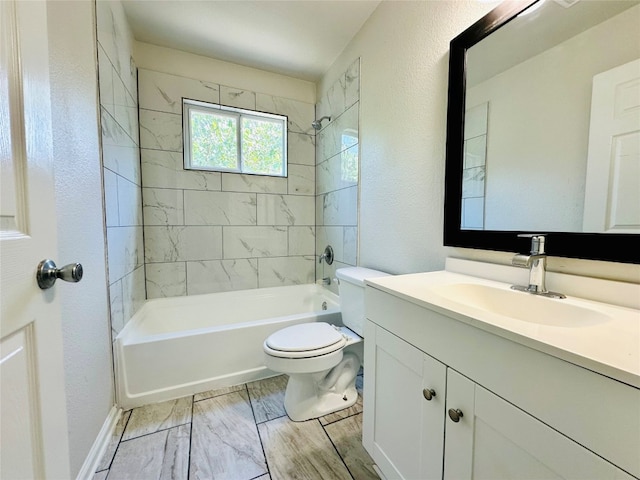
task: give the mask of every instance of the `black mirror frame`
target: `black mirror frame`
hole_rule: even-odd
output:
[[[543,233],[547,234],[546,250],[549,256],[576,258],[639,264],[640,260],[640,234],[609,234],[529,231],[461,230],[462,179],[466,77],[466,53],[468,49],[496,30],[508,23],[524,10],[539,0],[518,0],[516,1],[505,1],[450,42],[446,154],[444,213],[444,245],[448,246],[512,252],[528,252],[529,239],[517,237],[520,234]]]

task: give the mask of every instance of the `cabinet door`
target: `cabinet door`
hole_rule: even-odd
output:
[[[623,473],[601,458],[523,411],[474,383],[454,370],[447,369],[447,410],[461,410],[463,415],[456,424],[447,413],[444,472],[444,479],[521,479],[525,478],[546,479],[609,479],[622,478]]]
[[[367,322],[369,325],[365,334],[365,363],[367,371],[367,379],[365,383],[363,443],[386,478],[401,479],[442,479],[442,468],[446,367],[416,348],[381,328]]]
[[[423,400],[422,405],[422,421],[421,425],[422,439],[420,465],[420,479],[442,479],[443,471],[444,438],[445,420],[446,382],[446,366],[428,355],[423,354],[422,387]]]
[[[464,480],[472,478],[473,467],[472,463],[474,435],[475,385],[472,381],[451,369],[447,369],[447,382],[446,413],[445,438],[444,478],[454,480]],[[449,409],[463,414],[456,423],[449,415]]]

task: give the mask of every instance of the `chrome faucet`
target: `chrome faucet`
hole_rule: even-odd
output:
[[[519,254],[515,255],[512,260],[512,265],[523,268],[529,268],[530,270],[528,286],[515,285],[511,286],[511,289],[554,298],[566,298],[566,296],[560,293],[547,291],[545,282],[546,268],[545,235],[536,234],[532,235],[527,234],[523,234],[519,237],[531,237],[531,249],[529,255]]]

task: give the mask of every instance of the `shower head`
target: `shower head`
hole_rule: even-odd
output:
[[[321,130],[322,128],[322,121],[326,119],[329,121],[331,121],[331,117],[329,116],[323,116],[323,117],[319,119],[312,122],[312,127],[316,130]]]

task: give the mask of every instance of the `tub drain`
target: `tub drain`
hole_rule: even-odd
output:
[[[327,302],[325,302],[327,301],[323,302],[321,308],[322,306],[322,310],[327,310]]]

